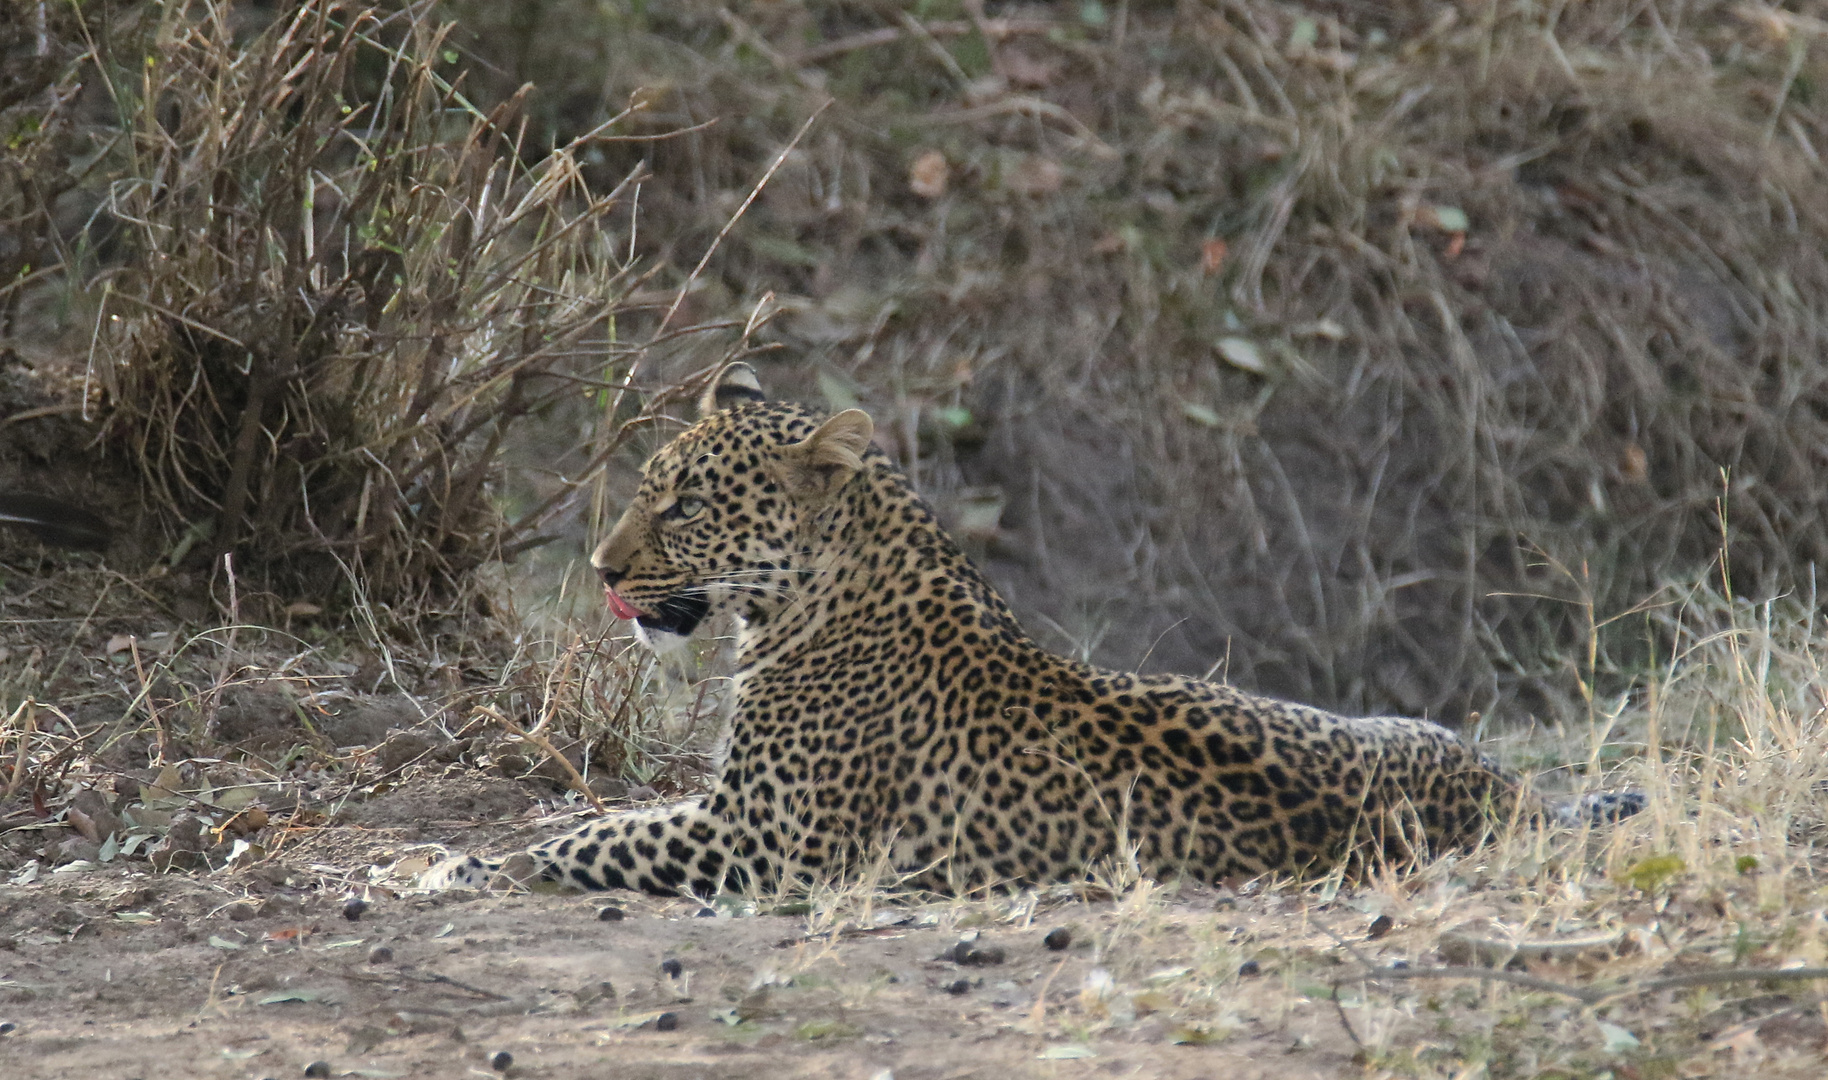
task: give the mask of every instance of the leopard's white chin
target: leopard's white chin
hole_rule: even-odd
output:
[[[679,650],[689,639],[689,635],[683,635],[664,630],[649,628],[637,621],[632,623],[634,635],[639,642],[657,655],[665,655]]]

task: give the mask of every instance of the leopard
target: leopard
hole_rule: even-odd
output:
[[[580,891],[621,889],[700,898],[796,889],[867,869],[909,888],[950,895],[1087,880],[1102,872],[1219,882],[1415,866],[1432,855],[1470,849],[1503,823],[1550,814],[1547,804],[1445,725],[1397,716],[1351,717],[1191,677],[1106,670],[1042,648],[874,437],[873,419],[855,407],[834,413],[767,398],[750,366],[733,362],[706,385],[695,422],[646,461],[635,497],[592,555],[610,613],[659,651],[678,646],[724,615],[738,628],[724,758],[705,794],[678,804],[611,812],[525,849],[521,869],[532,881]],[[505,861],[459,854],[421,875],[426,888],[484,887]],[[1564,819],[1614,818],[1634,812],[1641,799],[1616,793],[1553,810]]]

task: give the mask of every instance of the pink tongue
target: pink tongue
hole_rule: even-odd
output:
[[[605,586],[606,601],[615,617],[625,620],[633,620],[639,617],[641,613],[620,597],[612,587]]]

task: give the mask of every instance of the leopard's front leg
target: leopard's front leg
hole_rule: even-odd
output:
[[[527,849],[543,879],[586,890],[627,888],[662,895],[689,893],[705,899],[723,890],[732,869],[732,829],[711,810],[711,795],[671,806],[622,812],[586,822],[571,831]]]

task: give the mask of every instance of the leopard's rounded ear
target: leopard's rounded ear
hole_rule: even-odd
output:
[[[782,447],[782,454],[789,467],[788,485],[801,494],[823,499],[833,494],[863,468],[863,454],[868,450],[873,433],[873,422],[866,412],[850,408],[830,418],[805,440]]]
[[[747,364],[736,362],[727,364],[707,386],[699,401],[699,413],[701,418],[745,403],[766,401],[766,397],[752,368]]]

